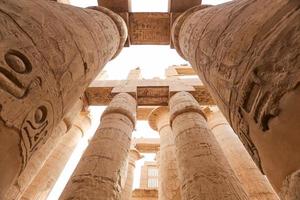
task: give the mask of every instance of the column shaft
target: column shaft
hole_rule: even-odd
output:
[[[159,107],[152,112],[149,117],[149,123],[151,127],[159,132],[160,136],[160,141],[159,164],[159,183],[158,194],[160,200],[181,200],[180,183],[178,175],[176,156],[175,152],[174,137],[170,124],[169,109],[166,107]]]
[[[41,169],[30,185],[26,190],[22,196],[21,200],[45,200],[55,184],[66,164],[69,158],[73,152],[76,146],[84,134],[86,130],[90,127],[90,119],[87,115],[79,114],[75,120],[75,122],[69,131],[62,138],[59,143],[54,150]]]
[[[38,149],[36,151],[31,158],[26,167],[18,177],[16,181],[8,190],[5,196],[6,200],[16,200],[20,198],[26,189],[31,184],[33,180],[42,168],[45,163],[54,150],[57,145],[58,145],[62,138],[69,130],[72,125],[71,125],[78,114],[82,110],[83,104],[82,100],[79,100],[73,107],[65,116],[62,122],[56,127],[51,135],[45,144]]]
[[[236,177],[217,142],[207,126],[206,120],[197,101],[188,93],[184,92],[180,92],[171,97],[169,105],[171,117],[170,118],[172,129],[175,136],[175,144],[179,175],[181,183],[182,200],[206,199],[213,200],[227,199],[234,200],[248,199],[248,198],[239,181]]]
[[[209,90],[220,109],[242,141],[259,168],[265,173],[275,189],[279,191],[285,178],[300,168],[300,136],[299,132],[300,128],[300,106],[295,106],[300,100],[300,59],[299,55],[300,43],[300,1],[282,0],[278,1],[270,0],[239,0],[216,6],[198,10],[194,8],[178,18],[173,28],[173,37],[176,48],[184,58],[188,60]]]
[[[225,118],[220,111],[215,112],[210,112],[208,115],[208,125],[217,140],[223,151],[233,170],[236,174],[242,185],[247,193],[248,193],[251,200],[278,200],[278,197],[275,193],[272,187],[267,179],[260,171],[253,161],[243,145],[228,123]]]
[[[122,93],[115,96],[104,112],[101,119],[101,123],[96,133],[80,161],[77,167],[59,200],[75,199],[104,200],[119,200],[121,197],[121,191],[125,184],[125,173],[131,140],[131,135],[135,124],[136,106],[136,101],[130,94]]]
[[[128,161],[127,176],[124,188],[122,191],[121,199],[124,200],[131,200],[132,192],[133,188],[134,174],[135,166],[135,162],[141,158],[140,154],[139,153],[136,149],[131,149],[129,155]]]
[[[50,136],[53,130],[77,101],[87,87],[105,65],[119,50],[124,43],[122,35],[125,31],[125,23],[118,23],[110,14],[92,10],[79,8],[50,1],[31,0],[1,0],[0,5],[0,41],[1,45],[0,58],[0,153],[1,160],[0,165],[0,199],[4,199],[8,189],[12,184],[16,184],[19,177],[36,151],[41,148]]]

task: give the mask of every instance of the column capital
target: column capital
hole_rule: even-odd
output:
[[[135,162],[138,160],[142,159],[143,157],[140,153],[136,148],[131,148],[129,152],[129,164],[135,165]]]
[[[155,108],[150,114],[148,117],[148,121],[149,125],[153,130],[158,131],[160,130],[159,124],[162,119],[166,119],[166,121],[169,125],[169,108],[166,106],[162,106]]]
[[[107,8],[98,6],[87,7],[90,9],[94,10],[99,11],[105,14],[111,18],[117,27],[118,30],[120,35],[120,41],[118,50],[116,52],[112,58],[113,59],[117,56],[118,56],[122,49],[123,48],[128,36],[128,32],[126,23],[125,22],[121,16],[112,11]]]
[[[174,119],[179,115],[183,113],[190,112],[194,112],[198,113],[204,117],[206,120],[206,117],[199,104],[190,93],[186,92],[178,92],[170,98],[169,106],[170,108],[170,122],[171,126]]]
[[[210,5],[199,5],[194,7],[193,7],[189,9],[179,16],[175,21],[173,25],[171,30],[172,34],[171,35],[174,46],[178,54],[183,58],[187,60],[187,56],[184,53],[180,47],[179,40],[179,36],[181,28],[185,21],[189,16],[197,11],[210,7],[212,6]]]
[[[80,129],[80,130],[82,134],[83,137],[86,132],[91,126],[91,118],[90,118],[88,113],[84,112],[81,112],[81,114],[80,112],[76,118],[73,123],[73,127],[75,127],[79,129]]]
[[[105,115],[113,113],[119,113],[124,115],[129,118],[133,125],[135,126],[136,122],[136,101],[132,96],[127,93],[119,93],[114,97],[107,108],[106,108],[101,117],[101,121]]]

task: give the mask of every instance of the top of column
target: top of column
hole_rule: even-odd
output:
[[[94,7],[87,7],[90,9],[99,11],[105,14],[110,17],[115,24],[119,32],[120,38],[119,48],[118,49],[112,58],[113,59],[117,56],[118,56],[122,49],[123,48],[128,36],[128,32],[126,23],[125,22],[122,17],[110,10],[104,7],[96,6],[92,6]]]
[[[158,131],[160,126],[161,128],[162,124],[169,124],[169,108],[165,106],[160,106],[162,107],[158,107],[152,111],[148,117],[148,121],[149,125],[153,130]]]
[[[199,5],[194,7],[193,7],[189,9],[186,11],[176,19],[172,27],[171,33],[171,37],[175,48],[178,54],[183,58],[187,60],[187,57],[180,47],[179,40],[179,36],[181,28],[187,18],[191,15],[197,11],[210,7],[212,6],[210,5]]]
[[[137,110],[136,104],[136,100],[132,96],[127,93],[119,93],[113,98],[109,105],[105,110],[102,115],[102,117],[108,114],[113,113],[120,113],[126,116],[131,120],[133,125],[135,125],[136,117],[136,108]]]
[[[199,104],[190,93],[186,92],[178,92],[170,98],[169,106],[170,108],[170,121],[172,126],[172,121],[179,115],[186,112],[196,112],[200,114],[206,119],[206,117],[202,110],[200,105]]]

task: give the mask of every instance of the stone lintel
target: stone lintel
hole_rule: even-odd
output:
[[[95,106],[103,106],[107,105],[112,99],[114,95],[118,93],[125,92],[130,94],[136,97],[139,106],[164,106],[168,105],[169,98],[175,93],[181,91],[186,91],[193,95],[196,100],[202,105],[215,105],[209,93],[202,83],[199,79],[179,80],[152,80],[130,80],[122,81],[116,80],[98,81],[94,81],[85,92],[87,98],[90,105]]]
[[[170,43],[170,14],[168,13],[150,13],[146,12],[148,13],[129,13],[129,29],[130,41],[132,45],[144,45],[148,44],[165,45],[169,45]]]
[[[158,138],[137,138],[135,139],[134,140],[135,148],[141,153],[157,153],[159,151],[160,143],[160,139]]]
[[[132,200],[140,200],[144,199],[148,198],[146,199],[158,198],[158,191],[155,189],[135,189],[132,194]]]
[[[101,6],[105,7],[113,11],[118,13],[121,12],[131,12],[131,0],[98,0],[98,5]]]

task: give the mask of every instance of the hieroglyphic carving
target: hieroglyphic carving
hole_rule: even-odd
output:
[[[183,56],[188,59],[210,91],[217,104],[245,145],[247,149],[260,168],[264,170],[272,184],[279,189],[286,175],[292,170],[299,166],[300,160],[298,155],[300,150],[295,141],[298,136],[294,131],[290,131],[283,137],[278,137],[285,130],[289,130],[292,126],[295,130],[299,130],[298,115],[298,110],[292,111],[291,107],[299,98],[299,84],[300,80],[299,59],[299,33],[300,1],[258,1],[250,0],[248,1],[233,1],[226,4],[204,9],[193,13],[186,21],[174,30],[181,30],[176,44],[181,44],[176,46]],[[290,146],[297,146],[297,148],[290,149],[288,154],[282,154],[282,149],[289,149]],[[274,148],[280,143],[281,150]],[[292,165],[289,158],[294,157]],[[274,166],[275,161],[282,164]],[[287,115],[283,114],[288,112],[292,120]]]
[[[32,110],[25,118],[24,122],[21,129],[21,146],[23,158],[23,169],[25,166],[27,161],[34,151],[38,148],[41,143],[46,140],[49,135],[49,130],[51,133],[53,122],[53,111],[52,107],[50,103],[45,103]],[[4,59],[12,71],[4,67],[0,67],[0,89],[8,93],[17,99],[23,99],[28,93],[30,89],[34,85],[41,85],[42,82],[39,76],[28,84],[30,85],[24,86],[18,79],[14,74],[28,74],[32,72],[32,66],[30,62],[25,55],[18,51],[14,50],[11,50],[5,54]]]
[[[168,13],[130,13],[129,17],[130,29],[130,38],[131,44],[135,45],[140,44],[169,44],[170,42],[170,17]]]
[[[53,125],[53,109],[50,103],[46,102],[41,106],[39,106],[31,111],[26,117],[22,126],[21,133],[21,143],[23,158],[23,163],[25,163],[29,160],[31,155],[39,148],[39,146],[46,142],[51,133]],[[22,166],[25,167],[25,164]]]
[[[240,184],[240,183],[232,170],[219,145],[215,138],[209,130],[206,123],[205,116],[196,100],[188,92],[180,92],[171,97],[169,105],[170,109],[170,121],[175,139],[176,155],[178,166],[178,170],[182,192],[181,190],[181,195],[183,200],[198,199],[248,199],[247,195]]]
[[[169,88],[168,86],[164,87],[157,87],[153,86],[147,87],[139,87],[138,85],[137,90],[137,97],[138,105],[149,105],[149,102],[154,105],[168,105],[169,95]]]
[[[100,11],[86,10],[50,1],[2,0],[0,4],[0,112],[0,134],[1,148],[0,155],[1,159],[0,166],[1,177],[0,184],[0,199],[15,199],[4,196],[10,186],[17,181],[29,162],[33,162],[31,158],[32,154],[43,145],[52,133],[53,128],[59,123],[67,112],[71,109],[85,89],[108,61],[117,53],[125,41],[126,33],[126,27],[122,20],[117,14],[115,18],[120,19],[120,23],[115,22],[109,14]]]

